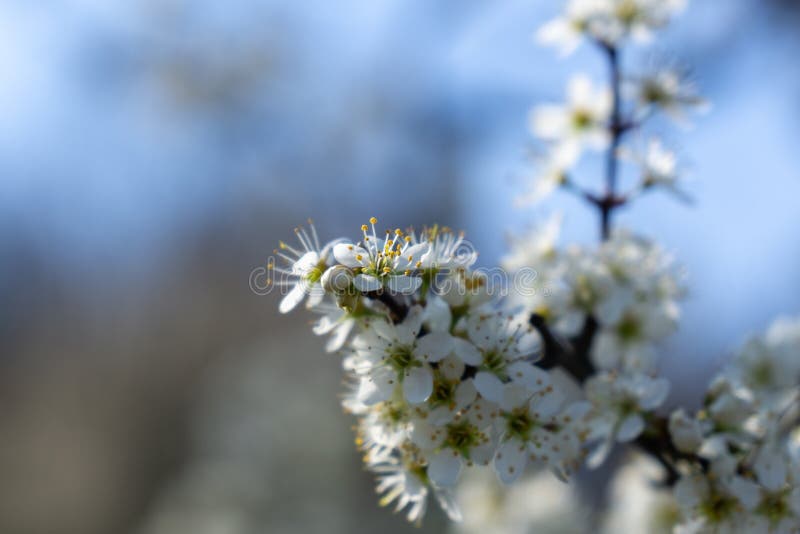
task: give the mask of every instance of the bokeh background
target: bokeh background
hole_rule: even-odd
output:
[[[349,235],[372,214],[393,227],[439,221],[465,230],[491,266],[504,252],[506,232],[520,231],[558,208],[566,213],[564,241],[592,241],[597,233],[595,216],[571,198],[559,197],[542,208],[514,211],[511,202],[531,174],[526,113],[537,102],[558,100],[567,75],[579,68],[602,80],[603,64],[588,46],[567,61],[532,43],[531,34],[560,7],[550,0],[260,0],[2,0],[0,9],[0,532],[12,534],[196,534],[412,532],[402,519],[377,506],[371,476],[361,470],[352,444],[351,421],[337,406],[341,380],[338,357],[321,353],[323,341],[310,335],[303,315],[278,316],[276,295],[256,296],[248,287],[249,272],[264,263],[279,239],[291,239],[293,227],[312,215],[324,236]],[[681,330],[664,348],[664,372],[676,380],[671,402],[698,403],[702,385],[730,348],[780,314],[800,313],[800,74],[800,4],[793,0],[696,0],[649,52],[630,57],[630,66],[664,60],[685,62],[714,106],[691,130],[662,127],[667,140],[689,163],[693,207],[653,195],[621,215],[620,222],[661,240],[685,265],[690,287]],[[422,531],[441,532],[444,519],[434,511]]]

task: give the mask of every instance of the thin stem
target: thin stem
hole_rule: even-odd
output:
[[[623,135],[630,125],[623,124],[621,104],[621,78],[619,53],[616,47],[603,44],[603,48],[607,54],[610,71],[610,78],[613,101],[609,129],[611,137],[606,159],[605,196],[597,204],[600,210],[601,218],[601,237],[605,242],[611,235],[612,216],[613,210],[622,204],[616,195],[618,168],[617,152]]]

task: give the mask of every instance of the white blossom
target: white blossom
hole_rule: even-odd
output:
[[[612,373],[603,373],[594,376],[588,380],[584,388],[587,399],[592,405],[593,412],[589,422],[589,427],[593,437],[600,439],[600,443],[593,453],[588,462],[590,466],[595,467],[604,461],[614,441],[621,442],[629,442],[638,437],[645,428],[645,415],[659,407],[665,401],[669,391],[669,382],[662,378],[652,378],[644,374],[622,376]]]
[[[279,280],[267,279],[283,290],[290,287],[280,302],[279,309],[280,313],[289,313],[308,295],[307,307],[312,308],[321,303],[325,295],[325,290],[320,286],[320,281],[327,268],[332,250],[340,240],[334,241],[321,246],[316,229],[313,223],[309,220],[310,232],[301,227],[295,229],[296,236],[300,244],[300,248],[295,248],[281,241],[278,249],[273,252],[288,264],[288,268],[276,267],[273,262],[268,265],[268,270],[281,276]]]
[[[607,88],[594,88],[590,79],[584,75],[577,75],[570,80],[567,90],[567,102],[562,105],[542,105],[534,108],[530,116],[530,126],[534,135],[543,140],[555,143],[566,159],[573,158],[584,147],[599,149],[605,148],[609,141],[608,121],[610,116],[612,101],[611,94]]]
[[[421,259],[429,251],[429,245],[425,243],[411,244],[411,238],[398,229],[393,233],[387,230],[385,238],[378,238],[375,228],[377,218],[370,218],[371,234],[367,225],[362,225],[363,239],[359,244],[345,243],[336,244],[333,248],[334,257],[340,264],[357,271],[353,283],[357,290],[366,292],[378,290],[385,286],[392,291],[402,293],[411,293],[418,289],[422,282],[420,278],[413,275],[412,270],[421,267]]]
[[[705,100],[698,95],[694,83],[685,75],[675,68],[662,68],[651,74],[632,80],[625,84],[625,93],[635,101],[638,107],[637,114],[640,119],[655,111],[662,111],[674,120],[681,124],[686,123],[686,110],[704,111],[709,107]]]

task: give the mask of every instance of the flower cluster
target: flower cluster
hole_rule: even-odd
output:
[[[541,104],[531,111],[529,121],[531,133],[545,145],[546,149],[528,190],[517,198],[517,204],[524,206],[539,203],[560,187],[597,200],[597,195],[586,190],[571,176],[584,151],[612,149],[612,157],[629,162],[638,169],[639,182],[626,193],[612,200],[628,199],[654,189],[663,189],[687,198],[678,185],[682,178],[676,155],[656,137],[649,138],[646,143],[622,144],[622,134],[640,129],[649,118],[660,112],[679,122],[686,122],[687,111],[707,109],[704,100],[698,96],[692,81],[680,67],[668,66],[652,69],[640,75],[625,75],[620,71],[618,46],[629,36],[642,41],[684,7],[683,0],[571,0],[563,15],[543,27],[539,33],[540,41],[557,45],[564,51],[569,53],[586,37],[612,56],[616,79],[611,87],[597,87],[586,74],[576,74],[568,81],[565,104]]]
[[[672,443],[679,452],[697,461],[687,461],[681,477],[675,487],[674,494],[682,513],[679,532],[797,532],[800,528],[800,459],[797,435],[800,412],[800,319],[782,319],[773,324],[765,335],[750,339],[726,367],[711,383],[702,408],[692,416],[681,410],[675,411],[668,422]]]
[[[558,47],[564,55],[574,51],[584,39],[590,39],[611,47],[616,46],[622,41],[629,38],[642,42],[650,40],[653,31],[666,25],[673,16],[685,8],[686,0],[568,0],[564,13],[541,28],[537,35],[542,43]]]
[[[318,316],[313,333],[330,336],[325,349],[342,353],[348,386],[342,406],[358,418],[357,439],[366,467],[377,475],[381,504],[392,504],[415,523],[423,518],[429,498],[435,498],[453,520],[461,517],[453,489],[466,473],[487,465],[503,484],[514,483],[531,464],[566,482],[582,466],[599,467],[617,443],[630,444],[659,468],[663,491],[651,501],[670,514],[657,518],[658,530],[674,524],[675,532],[800,532],[800,321],[780,320],[764,336],[752,338],[712,383],[700,411],[660,413],[671,384],[658,374],[658,344],[677,329],[684,278],[668,254],[653,241],[612,226],[612,213],[647,191],[661,187],[683,199],[678,159],[655,137],[638,144],[627,141],[657,111],[682,120],[686,110],[703,105],[689,80],[672,67],[641,76],[626,76],[621,69],[621,47],[629,40],[642,41],[684,7],[681,0],[569,0],[565,14],[542,29],[539,37],[570,52],[584,38],[598,46],[611,65],[611,87],[597,87],[583,74],[569,81],[566,104],[539,106],[530,114],[530,128],[547,146],[546,162],[521,204],[537,202],[561,186],[587,201],[600,214],[602,243],[595,246],[558,246],[560,216],[514,239],[502,265],[518,284],[508,297],[493,290],[488,277],[474,267],[478,255],[460,235],[445,227],[377,232],[375,217],[362,226],[359,240],[339,239],[322,244],[313,225],[296,230],[299,246],[280,245],[276,253],[286,266],[269,265],[274,285],[286,291],[279,308],[283,314],[303,303]],[[586,150],[605,150],[605,185],[601,192],[582,186],[573,175]],[[634,165],[639,184],[619,192],[618,169],[623,162]]]
[[[539,333],[531,326],[528,313],[503,307],[489,290],[481,273],[470,271],[477,254],[463,246],[463,237],[435,226],[418,234],[394,229],[378,239],[374,219],[362,228],[363,238],[358,244],[341,239],[320,247],[315,229],[297,231],[302,250],[281,245],[293,255],[281,254],[292,264],[281,272],[294,285],[287,295],[311,293],[306,306],[323,314],[314,327],[315,334],[332,334],[328,349],[342,351],[351,386],[342,403],[346,409],[359,417],[357,441],[369,469],[377,473],[384,503],[395,502],[398,509],[406,509],[409,520],[418,521],[424,512],[428,496],[433,494],[453,518],[458,516],[450,491],[466,468],[490,464],[502,481],[510,483],[522,474],[529,462],[550,468],[561,479],[569,477],[583,459],[591,435],[588,416],[591,406],[563,389],[548,371],[534,365],[541,356],[542,342]],[[284,296],[280,310],[289,309]],[[292,305],[302,300],[292,295]]]

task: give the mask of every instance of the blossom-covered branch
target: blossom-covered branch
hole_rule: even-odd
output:
[[[684,122],[686,112],[703,106],[693,87],[675,68],[632,76],[622,69],[622,56],[628,44],[646,41],[684,7],[680,0],[569,0],[564,13],[541,29],[539,38],[569,53],[585,40],[599,49],[610,66],[609,88],[597,87],[587,75],[577,75],[568,83],[566,104],[538,106],[530,115],[531,130],[546,148],[535,179],[518,204],[535,204],[559,188],[578,195],[600,211],[602,241],[592,246],[559,246],[560,216],[513,238],[502,266],[508,275],[535,271],[506,296],[475,265],[477,253],[461,234],[437,225],[418,232],[396,228],[379,232],[375,216],[362,226],[358,238],[321,242],[314,225],[296,230],[298,245],[281,244],[276,254],[286,266],[269,265],[271,283],[285,292],[278,309],[285,314],[303,303],[318,316],[313,333],[330,336],[325,349],[342,354],[348,386],[342,405],[358,418],[357,442],[367,468],[376,474],[382,504],[391,504],[419,523],[432,496],[454,521],[462,517],[452,490],[467,471],[490,467],[504,484],[514,483],[530,466],[550,471],[557,479],[568,482],[579,468],[601,466],[615,445],[627,443],[653,459],[661,470],[660,487],[672,493],[676,511],[671,523],[677,532],[798,532],[800,528],[800,406],[800,320],[778,321],[765,335],[753,337],[713,381],[699,410],[662,411],[670,390],[670,381],[658,375],[660,343],[677,329],[686,281],[669,254],[651,240],[612,225],[613,212],[649,191],[664,189],[683,199],[677,159],[656,137],[639,144],[649,119],[660,112]],[[603,152],[600,180],[585,180],[577,164],[594,151]],[[639,178],[633,186],[620,179],[623,165],[631,165]]]

